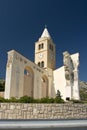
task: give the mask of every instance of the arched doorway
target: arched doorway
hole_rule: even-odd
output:
[[[24,72],[24,94],[22,95],[26,95],[30,97],[33,97],[33,93],[34,85],[34,75],[33,71],[31,67],[25,67]]]
[[[47,76],[44,75],[42,78],[42,86],[41,84],[42,90],[42,99],[44,97],[48,97],[49,96],[48,93],[48,80]]]

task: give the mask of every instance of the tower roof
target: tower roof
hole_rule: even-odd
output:
[[[45,28],[41,36],[41,38],[47,37],[45,38],[51,38],[51,37],[46,27]]]

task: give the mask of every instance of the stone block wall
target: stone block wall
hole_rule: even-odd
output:
[[[15,103],[0,103],[0,119],[84,119],[82,118],[86,119],[87,117],[87,104],[71,104],[67,103],[63,104],[31,104]]]

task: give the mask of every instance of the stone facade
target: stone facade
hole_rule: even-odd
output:
[[[78,53],[71,55],[67,52],[64,52],[63,55],[64,66],[61,67],[57,69],[55,69],[56,61],[55,49],[55,45],[47,29],[48,28],[45,28],[41,36],[35,44],[35,62],[33,62],[28,59],[14,50],[9,51],[8,54],[8,58],[6,68],[6,78],[5,89],[5,93],[4,97],[10,99],[8,98],[14,97],[19,98],[26,95],[30,97],[37,98],[37,99],[45,97],[51,97],[55,98],[57,91],[59,90],[63,99],[66,100],[74,99],[78,100],[80,99],[79,92],[79,80],[78,73],[79,57],[79,53]]]
[[[80,100],[79,89],[79,79],[78,74],[79,58],[79,53],[78,53],[71,55],[67,52],[67,51],[63,53],[63,58],[64,66],[61,67],[54,71],[54,84],[56,92],[58,90],[60,90],[62,98],[65,100],[73,99]]]
[[[0,103],[0,119],[84,119],[82,118],[87,119],[87,104],[72,104],[68,103],[62,104],[29,104],[13,103]]]
[[[52,75],[52,71],[49,71],[51,72],[45,70],[41,68],[40,67],[29,60],[14,50],[13,50],[9,52],[8,51],[8,56],[7,67],[6,65],[7,69],[6,77],[5,92],[5,98],[16,97],[16,98],[20,98],[20,97],[25,95],[36,98],[40,98],[48,96],[50,97],[51,90],[49,89],[52,89],[48,86],[51,86]],[[42,90],[42,86],[44,86],[43,88]],[[49,80],[49,84],[48,82]]]

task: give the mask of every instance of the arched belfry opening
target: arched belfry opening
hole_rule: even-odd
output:
[[[42,77],[42,81],[41,79],[42,83],[41,87],[42,91],[42,99],[44,97],[48,97],[49,96],[48,92],[49,86],[48,79],[46,75],[45,75],[43,76]]]
[[[24,88],[23,95],[26,95],[30,97],[33,97],[34,85],[34,75],[33,71],[31,67],[28,66],[24,68]]]

